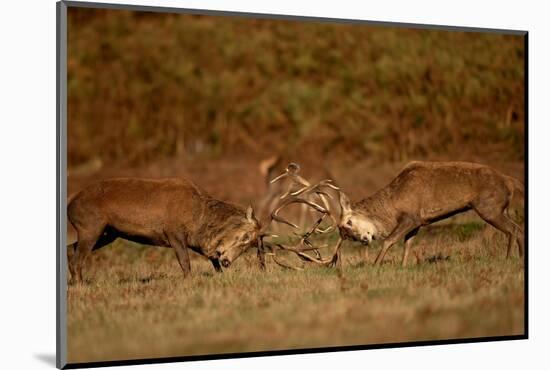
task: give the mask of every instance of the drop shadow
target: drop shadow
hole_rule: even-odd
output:
[[[51,353],[46,354],[42,353],[43,354],[34,354],[34,357],[39,360],[48,365],[55,368],[56,366],[56,355]]]

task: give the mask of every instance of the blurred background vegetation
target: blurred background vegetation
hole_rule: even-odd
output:
[[[329,23],[119,11],[71,8],[68,13],[68,168],[99,160],[104,165],[135,166],[170,158],[201,160],[247,157],[262,159],[270,155],[288,153],[345,163],[365,159],[380,162],[400,162],[412,159],[443,158],[451,159],[494,158],[505,161],[522,161],[524,157],[524,38],[519,36]]]

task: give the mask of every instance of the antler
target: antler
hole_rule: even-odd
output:
[[[285,178],[289,178],[290,182],[288,189],[280,198],[281,202],[276,209],[271,212],[268,222],[263,226],[260,238],[260,246],[264,247],[263,237],[272,236],[265,233],[273,221],[285,224],[298,229],[297,225],[279,216],[279,212],[286,207],[292,204],[297,203],[305,204],[321,214],[320,218],[315,222],[313,226],[302,235],[297,243],[292,246],[288,246],[278,243],[266,243],[265,245],[270,251],[271,256],[275,263],[283,267],[297,270],[301,270],[302,268],[286,265],[278,260],[276,254],[276,247],[281,250],[292,252],[305,262],[315,263],[319,265],[328,266],[335,265],[338,259],[339,251],[342,244],[342,238],[340,237],[336,245],[335,250],[331,257],[323,259],[318,249],[325,247],[316,247],[308,240],[311,236],[317,233],[326,233],[334,229],[338,224],[337,220],[330,210],[329,204],[326,197],[332,198],[330,194],[324,191],[327,188],[335,190],[340,190],[337,186],[333,185],[331,180],[324,180],[312,185],[305,179],[298,174],[300,167],[298,164],[290,163],[284,173],[271,180],[271,184]],[[316,195],[323,202],[323,206],[302,197],[310,195]],[[333,224],[325,229],[320,228],[321,224],[328,215]],[[316,258],[306,253],[311,251],[315,252]]]

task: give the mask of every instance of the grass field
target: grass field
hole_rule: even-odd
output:
[[[378,248],[376,244],[370,247],[369,264],[365,264],[362,246],[347,242],[344,248],[342,270],[308,266],[302,271],[284,270],[269,259],[267,273],[258,269],[253,251],[241,257],[232,267],[221,274],[215,273],[209,262],[196,255],[192,260],[192,277],[184,280],[173,251],[169,249],[146,247],[121,240],[93,254],[86,271],[88,284],[68,286],[68,350],[70,362],[79,362],[301,348],[508,335],[524,334],[524,265],[515,248],[513,258],[505,260],[505,241],[502,235],[472,217],[467,216],[422,230],[417,237],[409,267],[400,267],[402,245],[393,247],[380,269],[371,265]],[[288,262],[298,264],[291,256],[280,256]]]

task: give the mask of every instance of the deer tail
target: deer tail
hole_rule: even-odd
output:
[[[71,222],[67,214],[67,224],[66,245],[69,246],[74,246],[78,240],[77,232],[75,228]],[[68,197],[67,202],[67,210],[70,204],[77,194],[72,194],[72,195]]]
[[[525,186],[522,182],[515,178],[510,176],[506,176],[506,180],[507,186],[511,194],[510,196],[511,200],[515,197],[513,196],[519,195],[523,200],[524,198]]]
[[[525,187],[524,184],[515,178],[510,176],[506,176],[505,178],[507,186],[510,192],[509,202],[507,208],[506,206],[505,212],[508,217],[511,217],[510,212],[510,206],[514,199],[518,200],[518,195],[520,196],[522,201],[524,201],[524,191]]]

